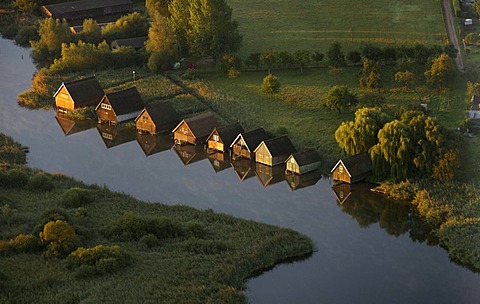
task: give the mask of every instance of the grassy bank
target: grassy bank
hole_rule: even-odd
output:
[[[140,303],[161,301],[171,303],[245,303],[246,299],[241,292],[247,278],[284,260],[312,253],[312,242],[306,237],[288,229],[279,228],[208,211],[199,211],[189,207],[144,203],[124,194],[114,193],[105,188],[86,185],[62,175],[51,175],[33,170],[21,164],[12,164],[12,155],[0,154],[0,210],[0,303],[76,303],[81,302],[100,303]],[[45,257],[52,252],[52,244],[45,240],[46,223],[59,220],[65,222],[73,228],[77,237],[73,247],[85,247],[74,254]],[[21,147],[6,137],[0,143],[0,151],[15,151],[13,161],[24,153]],[[43,229],[43,237],[38,238]]]

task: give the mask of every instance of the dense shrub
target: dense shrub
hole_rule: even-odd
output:
[[[222,241],[216,240],[206,240],[202,239],[190,238],[184,242],[183,246],[186,251],[196,254],[218,254],[223,252],[229,250],[228,244]]]
[[[140,215],[130,212],[125,214],[118,220],[107,226],[104,233],[109,237],[115,240],[129,241],[132,240],[138,240],[143,236],[150,234],[152,234],[161,239],[178,237],[184,234],[183,228],[181,224],[171,219],[162,217],[160,218],[153,218],[141,217]]]
[[[78,238],[73,227],[68,224],[68,223],[61,220],[57,220],[55,221],[51,221],[46,224],[45,225],[42,232],[39,234],[41,242],[47,246],[46,256],[50,256],[61,257],[65,256],[74,250],[75,250],[77,244]]]
[[[52,190],[56,187],[55,186],[51,180],[51,178],[43,173],[38,173],[30,177],[27,184],[27,189],[32,191],[43,192],[47,192]]]
[[[22,253],[30,253],[37,252],[40,248],[39,240],[34,236],[30,234],[18,234],[15,238],[5,241],[0,241],[0,254],[7,255],[5,254]]]
[[[268,75],[264,77],[262,82],[261,89],[264,92],[272,94],[274,93],[278,93],[280,90],[280,86],[281,86],[278,78],[272,74],[268,74]]]
[[[72,120],[94,120],[98,117],[95,111],[95,107],[91,106],[93,107],[84,107],[73,110],[67,112],[66,117]]]
[[[207,237],[206,236],[206,232],[204,224],[197,222],[193,221],[186,223],[186,232],[188,237],[203,238]]]
[[[11,169],[13,170],[5,171],[0,171],[0,187],[9,188],[22,188],[26,186],[29,180],[29,175],[25,172],[23,170],[17,169]]]
[[[64,195],[62,200],[62,204],[67,208],[76,208],[84,206],[89,204],[93,202],[93,197],[90,191],[90,190],[77,187],[75,187],[66,191]]]
[[[155,234],[148,234],[143,236],[139,239],[139,242],[143,244],[147,247],[149,248],[153,248],[158,246],[160,245],[160,241]]]
[[[89,277],[89,276],[105,274],[114,272],[130,264],[131,262],[131,256],[127,253],[118,245],[107,246],[103,245],[99,245],[89,248],[79,247],[68,256],[66,260],[66,265],[68,269],[75,270],[76,277]]]

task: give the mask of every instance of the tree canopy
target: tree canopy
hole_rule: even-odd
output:
[[[340,113],[341,111],[349,108],[357,103],[357,99],[355,95],[349,90],[347,86],[336,85],[330,88],[326,95],[324,95],[322,99],[325,106],[332,110],[336,110]]]

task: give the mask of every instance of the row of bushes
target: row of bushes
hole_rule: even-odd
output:
[[[55,187],[50,177],[43,173],[39,173],[32,175],[28,173],[22,169],[14,169],[10,170],[0,170],[0,187],[9,188],[26,188],[27,190],[39,192],[45,192],[52,191]]]

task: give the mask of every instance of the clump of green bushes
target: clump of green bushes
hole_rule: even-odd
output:
[[[27,184],[29,180],[29,175],[22,169],[10,169],[12,170],[4,171],[0,170],[0,187],[7,188],[24,188]]]
[[[0,254],[5,255],[19,253],[33,253],[39,251],[40,247],[39,239],[31,234],[20,234],[15,237],[11,239],[7,240],[0,240]]]
[[[47,251],[45,253],[46,256],[60,257],[64,257],[77,248],[78,238],[74,229],[71,225],[64,221],[60,220],[52,221],[45,224],[43,228],[43,231],[39,234],[41,242],[47,247]]]
[[[151,234],[155,235],[159,240],[163,239],[179,237],[184,235],[184,230],[182,225],[178,222],[169,218],[161,217],[143,217],[132,212],[127,212],[119,219],[109,224],[105,230],[105,235],[110,238],[117,241],[136,241],[145,236]]]
[[[93,202],[94,200],[93,196],[90,190],[82,188],[77,187],[73,187],[65,192],[62,201],[63,206],[67,208],[76,208],[84,206],[89,204]]]
[[[47,192],[52,191],[55,187],[55,186],[50,177],[43,173],[37,173],[29,178],[29,179],[26,186],[28,190],[32,191],[41,192]]]
[[[68,255],[65,261],[67,268],[74,271],[76,276],[82,278],[111,273],[123,268],[131,264],[132,258],[130,254],[123,250],[120,246],[116,245],[107,246],[105,245],[99,245],[89,248],[80,247]]]

